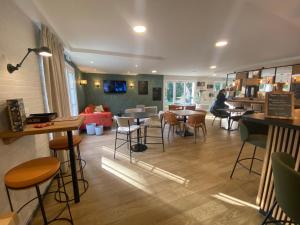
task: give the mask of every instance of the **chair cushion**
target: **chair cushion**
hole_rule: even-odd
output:
[[[129,133],[129,127],[128,126],[126,127],[118,127],[118,132],[123,133],[127,133],[125,134]],[[141,127],[140,126],[136,125],[131,125],[130,128],[130,132],[132,132],[137,130]]]
[[[13,168],[6,173],[4,178],[5,184],[7,187],[15,189],[21,189],[30,187],[41,183],[48,180],[56,174],[60,168],[60,164],[59,160],[53,157],[42,157],[44,158],[39,158],[28,161],[21,164]]]
[[[84,111],[86,114],[90,114],[93,113],[95,108],[91,106],[87,106]]]
[[[62,137],[57,137],[49,141],[49,148],[53,150],[67,150],[68,148],[68,140],[67,136],[60,136]],[[74,146],[78,145],[81,141],[82,140],[80,136],[78,135],[73,135],[73,146]]]
[[[255,134],[250,134],[247,139],[246,142],[248,142],[254,145],[262,148],[266,148],[267,139],[267,135]]]

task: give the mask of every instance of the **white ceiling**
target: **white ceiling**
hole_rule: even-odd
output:
[[[19,6],[36,22],[40,22],[48,24],[64,42],[72,59],[82,71],[91,72],[116,73],[126,74],[131,73],[150,73],[155,69],[160,74],[185,76],[209,76],[215,73],[221,76],[229,72],[245,69],[254,69],[259,67],[300,62],[300,0],[294,0],[50,0],[15,0]],[[137,34],[132,31],[132,27],[141,24],[147,27],[146,34]],[[228,40],[229,44],[224,48],[218,49],[214,47],[215,42],[222,39]],[[208,68],[212,65],[216,65],[218,69],[212,70]]]

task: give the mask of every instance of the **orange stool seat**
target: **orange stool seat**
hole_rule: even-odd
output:
[[[68,149],[68,140],[67,136],[60,136],[62,137],[57,137],[49,141],[49,148],[53,150],[64,150]],[[73,135],[73,144],[74,146],[79,145],[82,139],[81,138],[79,135]]]
[[[22,189],[37,185],[43,182],[48,180],[52,177],[59,171],[60,167],[60,161],[53,157],[42,157],[25,162],[13,168],[6,173],[4,179],[5,184],[8,188],[15,189]]]

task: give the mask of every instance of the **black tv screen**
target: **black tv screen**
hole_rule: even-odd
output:
[[[104,80],[103,85],[104,93],[126,93],[127,88],[126,87],[126,81],[107,80]]]

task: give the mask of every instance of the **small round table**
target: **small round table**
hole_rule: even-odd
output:
[[[137,126],[138,125],[140,125],[140,119],[143,119],[148,118],[155,115],[154,113],[146,112],[131,112],[129,113],[125,113],[121,115],[127,117],[132,117],[136,119]],[[137,132],[137,144],[133,145],[132,147],[132,151],[137,152],[142,152],[146,150],[147,148],[147,146],[146,145],[141,143],[140,141],[141,137],[141,129],[139,128]]]

